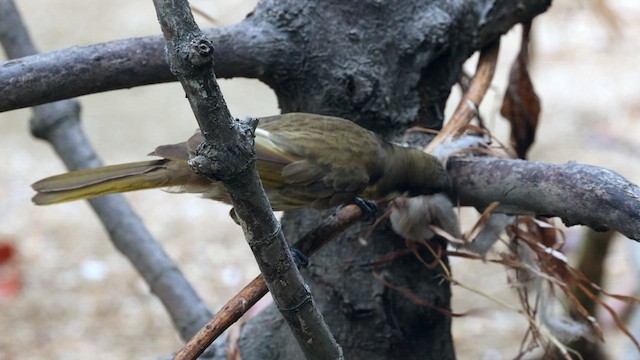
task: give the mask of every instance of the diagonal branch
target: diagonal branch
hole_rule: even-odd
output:
[[[497,211],[513,214],[559,216],[568,226],[580,224],[588,226],[597,231],[615,230],[632,239],[640,240],[640,188],[614,172],[598,167],[574,163],[560,164],[552,164],[510,159],[471,157],[453,158],[448,160],[448,171],[452,177],[460,204],[483,208],[495,201],[501,202]]]
[[[477,114],[479,106],[491,84],[494,75],[498,57],[500,40],[497,40],[481,50],[476,72],[472,79],[468,89],[463,95],[452,117],[434,139],[425,148],[425,152],[432,153],[435,148],[449,138],[457,138],[463,133],[467,125]]]
[[[330,332],[317,308],[308,288],[293,261],[279,223],[275,217],[260,182],[256,167],[253,140],[257,119],[236,120],[231,116],[218,86],[213,69],[213,45],[196,26],[187,1],[167,0],[154,0],[157,15],[167,43],[166,56],[172,72],[181,82],[203,135],[203,140],[190,164],[196,173],[221,181],[230,195],[235,213],[267,284],[281,313],[286,320],[305,356],[310,359],[342,359],[342,351]]]
[[[174,355],[174,360],[190,360],[195,359],[217,338],[230,326],[236,322],[260,299],[267,294],[268,290],[263,276],[259,275],[248,284],[222,307],[220,311],[181,349]],[[292,246],[298,249],[306,256],[310,256],[341,233],[350,226],[363,219],[366,214],[362,212],[361,208],[355,205],[347,205],[339,211],[325,219],[316,227],[307,233]]]
[[[132,264],[145,280],[154,294],[159,298],[169,313],[182,338],[188,339],[211,317],[211,313],[176,266],[148,231],[141,220],[120,194],[88,201],[98,215],[116,248],[130,260]],[[31,125],[34,135],[49,142],[70,170],[102,166],[102,162],[86,138],[80,124],[80,104],[75,100],[66,100],[35,107]],[[25,56],[37,52],[12,0],[0,0],[0,40],[9,56]]]

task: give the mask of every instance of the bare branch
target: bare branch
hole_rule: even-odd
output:
[[[0,27],[0,40],[6,53],[9,58],[17,58],[36,54],[37,50],[34,43],[32,42],[28,32],[22,21],[21,17],[13,1],[11,0],[2,0],[0,3]]]
[[[632,239],[640,240],[640,188],[614,172],[594,166],[572,163],[562,165],[499,158],[461,157],[448,160],[448,170],[453,179],[460,204],[484,208],[494,201],[500,202],[500,206],[496,211],[515,214],[554,216],[560,217],[567,226],[582,224],[588,226],[597,231],[615,230]]]
[[[175,80],[163,59],[163,44],[159,36],[141,37],[82,47],[76,47],[31,57],[0,63],[0,112],[93,93]],[[284,29],[283,22],[289,22],[291,16],[302,3],[289,3],[290,11],[287,16],[274,16],[273,9],[279,7],[269,1],[262,1],[253,14],[237,25],[223,28],[207,30],[205,34],[212,42],[220,55],[216,57],[217,77],[233,77],[270,78],[268,83],[277,84],[286,71],[301,63],[309,50],[299,40],[309,43],[309,34],[293,33]],[[446,53],[449,46],[455,53],[469,47],[478,48],[486,46],[516,23],[530,18],[548,7],[550,0],[529,0],[520,2],[487,0],[462,2],[444,1],[423,3],[422,8],[446,9],[447,16],[433,21],[443,21],[440,25],[426,26],[425,18],[430,14],[426,11],[417,23],[408,23],[405,29],[418,39],[425,36],[425,46],[438,47],[438,53]],[[347,82],[360,91],[366,90],[381,79],[367,79],[358,73],[333,72],[326,82],[340,84]],[[344,66],[346,61],[355,66],[363,48],[356,39],[349,47],[344,47],[346,58],[337,60]],[[413,90],[418,80],[405,68],[401,73],[409,77],[397,79],[398,84]],[[447,62],[445,71],[430,72],[424,82],[428,85],[456,66]],[[316,35],[321,38],[333,37],[328,31],[336,32],[343,38],[344,28],[324,28]],[[417,57],[411,66],[418,69],[426,67],[435,57]],[[389,95],[391,100],[400,101],[407,97],[403,90],[395,89]],[[369,35],[355,31],[353,26],[346,38],[357,39]],[[382,52],[389,56],[404,58],[397,64],[406,68],[404,53]],[[465,27],[453,34],[446,30],[455,23]],[[392,11],[404,12],[407,8],[389,3]],[[341,1],[323,5],[334,7],[343,6]],[[386,81],[392,81],[383,71],[379,76]],[[413,118],[415,114],[410,106],[405,106]],[[406,40],[407,36],[403,31],[396,34]],[[366,30],[384,31],[383,26]],[[308,112],[327,113],[311,109],[304,109]],[[478,33],[474,36],[467,36],[469,32]],[[432,104],[432,98],[424,104]],[[347,118],[354,117],[335,113]],[[372,51],[364,51],[370,56]],[[286,94],[290,89],[282,89]]]
[[[342,359],[342,351],[330,332],[315,304],[308,288],[293,261],[279,223],[273,214],[256,169],[253,140],[257,119],[236,120],[231,116],[220,91],[213,70],[213,45],[198,28],[193,18],[187,1],[153,0],[162,30],[167,42],[166,54],[172,73],[180,80],[189,100],[203,135],[203,140],[190,164],[196,173],[221,181],[229,193],[236,215],[268,286],[281,313],[289,325],[305,356],[310,359]]]
[[[142,221],[120,194],[88,201],[108,232],[115,247],[126,256],[149,285],[150,289],[161,301],[169,313],[177,330],[183,338],[188,339],[210,318],[211,313],[173,262],[145,227]],[[80,125],[80,104],[75,100],[66,100],[34,107],[34,115],[31,122],[32,132],[38,137],[50,142],[67,167],[72,170],[102,166],[102,162],[88,141]],[[22,56],[34,53],[36,49],[24,26],[12,0],[0,0],[0,39],[8,55]]]
[[[32,56],[20,55],[25,57],[0,63],[0,112],[88,94],[165,82],[176,81],[175,77],[171,74],[164,58],[164,39],[160,36],[144,37],[120,40],[99,44],[70,48]],[[277,46],[285,43],[266,26],[242,22],[234,26],[206,30],[205,34],[213,43],[218,52],[225,55],[216,57],[216,67],[219,78],[244,77],[259,78],[273,54],[283,55],[285,49]]]
[[[259,275],[228,301],[209,323],[204,327],[175,355],[174,360],[190,360],[195,359],[219,336],[251,308],[260,299],[267,294],[268,290],[263,276]],[[293,246],[307,256],[311,255],[350,226],[361,220],[365,215],[360,207],[349,204],[336,213],[323,220],[321,224],[307,233],[299,240]]]

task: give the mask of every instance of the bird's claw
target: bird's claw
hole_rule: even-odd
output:
[[[294,261],[294,262],[298,268],[299,269],[305,267],[309,264],[309,257],[305,255],[302,251],[296,248],[290,247],[290,252]]]
[[[364,199],[360,197],[356,197],[351,203],[357,206],[361,209],[365,216],[364,215],[363,221],[368,222],[366,223],[371,224],[376,221],[376,216],[378,209],[377,203],[374,201]],[[339,210],[346,205],[341,205],[337,207],[338,212]]]

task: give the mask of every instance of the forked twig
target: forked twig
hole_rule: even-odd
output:
[[[223,306],[221,310],[191,339],[175,354],[174,360],[194,360],[219,336],[234,323],[259,300],[268,292],[263,276],[259,275],[247,285]],[[339,211],[323,220],[321,224],[307,233],[292,246],[304,254],[310,256],[346,229],[362,219],[365,215],[357,205],[349,205],[344,207]]]

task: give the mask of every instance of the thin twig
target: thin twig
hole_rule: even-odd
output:
[[[194,360],[219,336],[234,323],[268,292],[266,284],[262,275],[258,276],[248,284],[223,306],[221,310],[191,339],[174,355],[174,360]],[[304,236],[292,246],[298,249],[306,256],[310,256],[349,227],[362,219],[365,215],[357,205],[349,205],[344,207],[336,213],[323,220],[321,224],[304,235]]]
[[[443,142],[450,137],[454,138],[462,134],[466,126],[477,114],[478,108],[491,84],[495,71],[499,49],[499,40],[496,41],[482,50],[477,65],[476,72],[469,85],[469,87],[462,97],[453,115],[440,132],[428,145],[425,149],[426,152],[431,153],[435,147]]]

